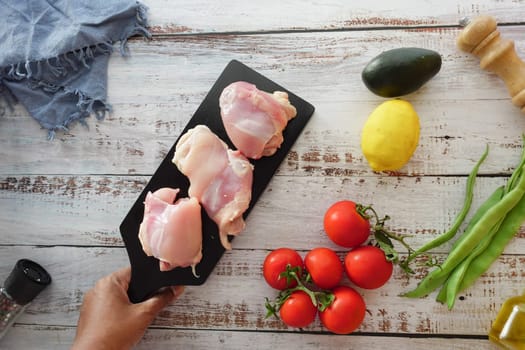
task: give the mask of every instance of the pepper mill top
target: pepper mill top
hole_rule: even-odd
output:
[[[469,52],[473,52],[476,47],[492,33],[497,29],[497,22],[492,16],[483,15],[478,17],[473,21],[468,23],[464,29],[458,37],[457,41],[457,45],[462,51]]]
[[[514,41],[508,40],[501,37],[497,27],[497,22],[492,16],[483,15],[476,18],[467,25],[459,35],[457,39],[457,45],[460,50],[474,54],[480,58],[480,68],[496,73],[504,81],[512,99],[513,104],[520,108],[523,113],[525,113],[525,63],[518,56],[515,50]]]

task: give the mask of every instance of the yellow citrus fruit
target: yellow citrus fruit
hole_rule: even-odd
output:
[[[399,99],[394,99],[382,103],[370,114],[362,130],[361,139],[361,145],[362,151],[373,171],[391,171],[400,169],[407,163],[412,156],[418,144],[420,129],[419,117],[411,104],[407,101]]]

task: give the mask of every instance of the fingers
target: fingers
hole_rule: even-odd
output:
[[[112,275],[119,279],[120,279],[129,283],[129,282],[131,278],[131,268],[132,267],[128,266],[124,268],[123,268],[112,273]]]
[[[161,291],[149,299],[142,303],[148,313],[150,313],[154,317],[165,307],[171,302],[177,298],[183,293],[184,287],[182,286],[176,286],[172,287],[166,288]]]
[[[182,294],[184,290],[184,286],[172,286],[171,288],[174,295],[174,299],[176,299]]]
[[[110,275],[109,276],[113,277],[121,287],[127,290],[127,287],[128,289],[131,278],[131,267],[129,266],[124,268],[123,268],[114,272]]]

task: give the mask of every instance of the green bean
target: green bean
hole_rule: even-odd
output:
[[[507,215],[503,221],[498,232],[493,238],[485,251],[471,262],[465,276],[461,282],[459,289],[460,292],[471,286],[492,264],[503,252],[505,248],[515,235],[525,220],[525,198],[524,196]]]
[[[503,197],[504,193],[504,186],[502,185],[495,189],[491,195],[481,204],[472,217],[469,222],[464,231],[469,231],[489,209],[499,201]]]
[[[493,245],[494,235],[499,235],[506,230],[507,220],[503,226],[503,217],[497,226],[491,230],[488,236],[484,238],[471,254],[456,267],[445,282],[437,296],[436,300],[442,303],[447,303],[449,309],[453,308],[457,294],[467,288],[464,280],[468,281],[472,283],[482,274],[501,253],[493,252],[498,255],[489,259],[477,258],[481,255],[491,255],[485,250]],[[522,174],[521,170],[525,162],[525,147],[522,152],[520,161],[515,170],[512,174],[506,185],[498,187],[494,192],[478,209],[470,221],[465,231],[468,232],[484,213],[504,195],[514,188],[517,180]],[[484,262],[482,267],[478,264],[472,265],[470,264],[477,259]],[[455,243],[452,249],[459,244],[465,235],[464,233]],[[522,220],[518,219],[519,224],[525,220],[525,214]],[[525,134],[522,137],[525,144]],[[504,247],[509,242],[503,242]],[[518,209],[513,207],[512,212]],[[514,232],[520,227],[518,225]],[[518,207],[521,201],[515,206]],[[499,231],[495,228],[502,228]],[[478,267],[477,272],[474,266]]]
[[[509,213],[503,222],[500,230],[495,237],[491,240],[487,250],[481,257],[474,258],[467,271],[467,277],[462,280],[458,290],[459,293],[464,290],[474,283],[481,274],[483,274],[502,253],[504,249],[525,220],[525,199],[522,199]],[[512,190],[516,186],[516,182],[523,174],[522,169],[525,164],[525,148],[524,148],[518,165],[507,183],[506,191]],[[525,144],[525,135],[523,135],[523,140]]]
[[[514,172],[512,173],[510,178],[505,188],[507,192],[513,188],[515,187],[517,179],[521,176],[522,172],[523,165],[525,165],[525,134],[522,135],[522,140],[524,147],[522,151],[519,164],[516,167]]]
[[[504,217],[502,217],[496,224],[473,250],[451,273],[447,281],[447,289],[446,291],[447,295],[446,300],[449,311],[452,309],[455,303],[456,297],[459,291],[460,285],[463,280],[467,275],[467,271],[472,261],[487,249],[493,238],[498,231],[502,224]]]
[[[443,284],[435,300],[441,303],[445,303],[447,299],[447,291],[449,280],[448,278]]]
[[[518,181],[515,187],[502,198],[497,204],[492,207],[482,216],[469,233],[467,237],[451,251],[446,259],[440,267],[431,271],[419,284],[415,289],[404,294],[407,297],[421,297],[426,295],[433,291],[445,282],[451,272],[462,260],[466,258],[471,251],[478,243],[499,221],[503,217],[518,203],[525,193],[525,176],[521,176]]]
[[[467,233],[472,230],[474,226],[485,213],[501,199],[505,193],[505,186],[502,185],[495,190],[480,206],[470,220],[462,235],[455,241],[451,249],[452,250],[464,240],[468,235]]]
[[[473,197],[473,189],[478,171],[481,164],[487,157],[489,149],[487,145],[485,150],[481,157],[471,171],[467,179],[465,200],[462,208],[451,227],[445,232],[434,239],[428,242],[408,256],[403,264],[408,266],[409,263],[415,258],[423,253],[428,251],[441,245],[448,241],[454,237],[458,229],[463,222],[468,212],[469,212]]]
[[[472,229],[472,228],[486,212],[490,208],[498,202],[502,198],[504,191],[504,186],[502,185],[495,190],[478,208],[470,220],[469,223],[461,236],[456,241],[451,250],[461,242],[468,234]],[[436,300],[443,303],[446,301],[447,291],[449,280],[447,280],[437,296]]]
[[[444,302],[445,298],[449,309],[453,308],[457,295],[460,291],[461,285],[463,283],[463,279],[468,277],[469,280],[476,279],[490,266],[491,262],[481,271],[470,268],[471,263],[479,256],[485,254],[485,250],[493,243],[493,237],[500,234],[499,230],[505,218],[502,218],[498,223],[480,243],[476,247],[471,254],[456,267],[449,277],[444,286],[438,295],[438,301]],[[521,169],[525,164],[525,147],[522,152],[520,162],[511,176],[503,190],[503,196],[515,187],[518,180],[522,173]],[[466,230],[468,231],[473,221],[477,221],[474,216]],[[516,219],[521,224],[525,219],[525,214],[522,220]],[[514,229],[514,232],[519,229],[519,226]],[[502,244],[506,246],[507,242]],[[492,194],[488,201],[490,201]],[[495,191],[498,192],[499,188]],[[521,203],[520,201],[517,206]]]
[[[520,177],[522,173],[522,169],[525,164],[525,148],[523,148],[523,150],[521,154],[521,158],[519,163],[515,170],[513,171],[511,176],[505,187],[505,193],[509,192],[511,190],[515,187],[516,187],[516,182]]]

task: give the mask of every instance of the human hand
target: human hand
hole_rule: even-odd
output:
[[[134,304],[130,302],[127,293],[131,276],[131,268],[129,267],[117,271],[99,280],[94,287],[85,294],[78,322],[76,336],[71,350],[94,349],[106,350],[117,349],[129,349],[139,342],[148,327],[160,311],[167,305],[178,297],[183,291],[183,286],[178,286],[164,289],[149,299],[141,303]]]

